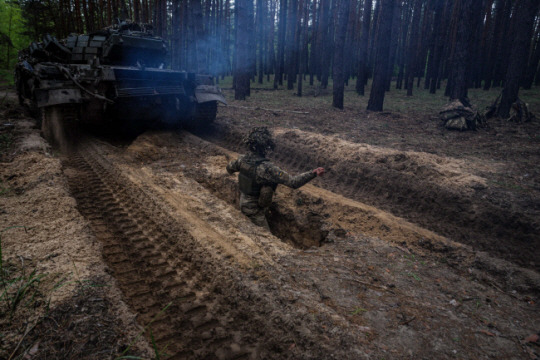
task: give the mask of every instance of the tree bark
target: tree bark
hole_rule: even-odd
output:
[[[421,14],[422,4],[422,0],[415,0],[414,4],[412,17],[411,24],[411,33],[409,41],[408,50],[408,59],[406,69],[405,78],[407,90],[407,96],[412,96],[414,78],[416,70],[417,54],[418,45],[419,41],[419,34]]]
[[[334,49],[333,74],[333,106],[340,109],[343,109],[344,97],[344,51],[349,15],[349,10],[350,0],[340,0],[338,5],[337,24],[337,30]]]
[[[403,89],[403,83],[404,73],[407,56],[407,51],[408,29],[410,21],[412,14],[412,2],[407,2],[403,7],[402,15],[403,20],[399,36],[399,40],[398,61],[399,68],[397,77],[396,82],[396,89]]]
[[[508,118],[511,106],[517,99],[521,77],[526,64],[529,47],[534,24],[534,20],[538,10],[540,2],[537,0],[517,0],[515,17],[516,21],[515,26],[515,32],[512,37],[513,43],[511,54],[505,80],[505,86],[503,90],[500,105],[498,111],[498,115],[503,118]]]
[[[279,19],[278,35],[277,64],[277,70],[274,77],[274,88],[277,89],[278,85],[283,85],[283,75],[285,68],[284,56],[285,50],[285,37],[287,29],[287,0],[280,0]]]
[[[334,1],[331,10],[327,11],[328,23],[328,27],[326,31],[325,38],[323,45],[322,53],[321,70],[321,86],[324,90],[327,88],[329,79],[331,62],[332,58],[331,54],[333,54],[334,42],[335,15],[336,11],[336,2]],[[328,0],[324,1],[327,2],[331,2]]]
[[[291,91],[294,87],[294,83],[296,79],[298,55],[297,22],[297,14],[298,0],[289,0],[290,7],[289,5],[288,23],[287,30],[288,30],[286,46],[286,57],[287,79],[287,89]]]
[[[235,89],[235,100],[245,100],[248,95],[249,97],[250,77],[250,71],[251,67],[249,63],[249,30],[250,26],[249,11],[247,2],[252,0],[236,0],[235,4],[235,8],[237,20],[236,39]]]
[[[394,7],[394,12],[392,23],[391,39],[389,60],[387,77],[386,90],[387,92],[390,91],[391,83],[394,71],[395,60],[396,60],[398,44],[400,27],[401,23],[401,16],[402,6],[401,2],[397,2]]]
[[[453,66],[450,70],[450,76],[448,82],[448,87],[447,92],[450,99],[457,99],[464,103],[468,103],[467,97],[468,93],[470,60],[473,55],[472,49],[476,30],[476,22],[482,10],[482,3],[475,0],[458,0],[456,3],[456,11],[454,12],[456,28],[454,49],[454,53],[452,57]]]
[[[364,89],[366,81],[367,75],[367,71],[366,67],[367,63],[367,54],[368,46],[371,15],[372,0],[364,0],[364,10],[362,24],[362,32],[360,42],[360,47],[358,67],[358,72],[356,84],[356,90],[359,95],[364,95]]]
[[[525,75],[523,79],[523,85],[524,89],[531,89],[538,67],[540,60],[540,21],[537,22],[537,27],[533,41],[532,49],[527,68]]]
[[[378,33],[378,39],[377,50],[375,60],[375,64],[372,87],[370,93],[370,98],[368,102],[367,110],[376,111],[382,111],[383,107],[388,67],[388,60],[390,47],[391,37],[386,35],[391,32],[393,16],[393,9],[395,5],[395,0],[381,0],[380,20],[377,31]]]

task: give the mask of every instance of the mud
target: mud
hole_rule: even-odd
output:
[[[102,351],[119,355],[119,349],[131,346],[127,355],[150,356],[150,346],[136,338],[140,330],[133,314],[123,301],[115,279],[107,274],[101,256],[101,249],[88,227],[88,223],[76,210],[76,202],[69,192],[68,185],[63,175],[59,158],[54,155],[54,151],[40,135],[34,119],[28,117],[24,110],[14,104],[16,97],[5,107],[0,109],[0,129],[7,119],[12,126],[9,131],[13,140],[10,147],[0,155],[0,221],[2,297],[0,309],[0,326],[2,333],[0,344],[0,359],[27,357],[55,359],[75,358],[86,359],[104,358]],[[28,280],[31,273],[38,279],[16,307],[10,306],[9,300]],[[21,280],[6,285],[6,278],[18,278]],[[85,343],[79,342],[89,337],[97,341]],[[75,329],[85,332],[83,336],[76,335]],[[6,107],[10,118],[6,117]]]
[[[164,192],[161,184],[154,184],[151,178],[134,174],[128,169],[119,169],[116,163],[108,159],[120,155],[115,148],[99,142],[90,141],[79,148],[78,154],[65,162],[64,172],[68,177],[71,189],[77,201],[79,211],[90,221],[93,232],[102,243],[104,259],[120,286],[128,304],[137,313],[140,324],[149,327],[159,348],[166,348],[171,359],[216,357],[222,359],[257,358],[281,358],[278,354],[287,351],[283,341],[289,336],[282,327],[297,317],[298,310],[277,311],[276,306],[282,296],[265,290],[276,285],[273,280],[259,279],[255,272],[265,268],[243,254],[235,254],[239,261],[233,263],[214,249],[208,249],[208,237],[220,236],[211,229],[189,229],[200,225],[193,219],[178,219],[176,198],[172,197],[173,207],[166,206],[170,196]],[[308,348],[301,341],[297,346],[308,357],[318,358],[331,356],[328,350],[315,344]],[[297,320],[302,328],[316,328],[309,321]],[[316,334],[305,337],[302,341],[318,343]],[[267,314],[272,314],[273,321],[269,323],[263,320]],[[158,320],[154,318],[164,312]],[[254,275],[257,281],[250,280]]]
[[[91,136],[80,140],[75,152],[66,155],[56,154],[44,143],[33,150],[20,150],[29,135],[21,136],[2,174],[2,180],[12,191],[3,207],[8,214],[17,214],[17,221],[28,221],[37,208],[32,238],[10,231],[5,241],[10,260],[21,254],[35,257],[49,272],[70,273],[84,279],[104,279],[111,285],[94,305],[85,307],[74,287],[66,288],[54,306],[56,319],[72,325],[75,333],[90,340],[90,349],[67,335],[70,349],[108,355],[124,350],[134,334],[142,334],[147,343],[138,346],[145,359],[156,349],[167,359],[323,359],[416,358],[420,359],[483,358],[534,359],[539,350],[524,339],[537,331],[540,279],[534,254],[523,253],[525,260],[517,259],[517,244],[522,238],[537,244],[527,228],[537,229],[535,210],[524,212],[519,203],[508,208],[502,204],[510,198],[506,192],[500,203],[492,202],[493,187],[488,173],[497,167],[471,163],[462,159],[385,146],[361,144],[344,137],[312,131],[273,126],[279,150],[270,158],[292,173],[323,165],[329,170],[325,176],[295,191],[279,186],[268,215],[271,232],[253,225],[238,209],[237,179],[227,174],[224,166],[241,152],[240,137],[247,125],[226,115],[219,118],[212,132],[197,135],[180,131],[148,131],[132,139],[117,141]],[[24,349],[30,351],[38,340],[42,355],[49,355],[59,338],[51,321],[46,321],[30,335]],[[490,210],[513,227],[515,234],[498,224],[483,227]],[[87,319],[95,319],[96,324],[110,324],[113,331],[100,333]],[[70,269],[69,253],[74,255],[77,271]],[[13,224],[12,218],[2,215],[2,226]],[[523,225],[508,218],[519,215]],[[488,239],[500,245],[490,250]],[[9,345],[21,338],[13,335]],[[85,309],[76,312],[74,304]]]
[[[458,243],[385,212],[312,185],[308,185],[297,191],[279,187],[272,210],[278,209],[279,216],[270,215],[272,231],[286,244],[311,217],[318,231],[326,233],[323,243],[311,243],[315,246],[299,252],[291,249],[279,261],[293,276],[291,287],[297,290],[305,287],[311,292],[311,296],[326,305],[349,324],[353,324],[363,334],[359,340],[367,354],[391,354],[395,357],[432,357],[435,353],[432,344],[439,342],[437,356],[443,358],[465,353],[467,358],[481,357],[485,352],[519,358],[525,349],[514,348],[510,351],[506,339],[494,346],[489,334],[485,339],[483,330],[501,326],[499,315],[492,313],[491,296],[496,296],[499,310],[501,295],[519,290],[519,311],[536,311],[535,295],[540,284],[538,275],[534,272],[476,251],[471,247]],[[178,187],[177,179],[194,180],[205,188],[189,186],[192,195],[207,200],[209,195],[222,199],[232,206],[236,206],[238,197],[235,177],[227,175],[223,169],[228,161],[238,154],[189,134],[147,133],[134,141],[125,151],[134,166],[141,166],[159,179],[162,185],[172,191]],[[218,218],[226,218],[225,211],[213,201],[208,206],[219,211]],[[234,220],[237,228],[245,232],[247,218]],[[484,311],[482,319],[492,319],[482,323],[474,313],[477,309]],[[512,325],[508,325],[500,334],[511,330]],[[518,299],[509,294],[511,304]],[[508,309],[513,315],[517,309]],[[489,322],[497,320],[497,326]]]
[[[274,132],[278,150],[269,157],[283,167],[298,172],[321,165],[327,169],[327,176],[316,181],[316,185],[347,197],[383,209],[442,235],[523,266],[538,270],[540,254],[540,244],[538,214],[530,209],[518,208],[507,202],[489,195],[488,178],[478,175],[465,161],[426,153],[396,150],[383,147],[352,143],[334,136],[325,136],[305,131],[276,128]],[[246,130],[218,122],[216,130],[206,137],[234,150],[241,150],[243,146],[239,140]]]

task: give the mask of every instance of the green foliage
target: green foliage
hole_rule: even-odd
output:
[[[351,315],[357,315],[363,312],[367,312],[369,310],[360,307],[356,307],[351,313]]]
[[[2,86],[6,85],[11,87],[14,86],[14,74],[13,69],[0,69],[0,86]],[[1,97],[0,100],[0,106],[2,102],[2,101]]]
[[[0,0],[0,69],[13,69],[14,66],[17,60],[17,52],[23,48],[29,45],[30,39],[28,36],[27,26],[25,24],[22,10],[18,2],[14,1]],[[0,81],[5,80],[5,73],[0,73]]]

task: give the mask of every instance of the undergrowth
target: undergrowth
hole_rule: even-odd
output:
[[[251,81],[251,96],[245,101],[234,101],[234,91],[232,87],[232,77],[227,77],[220,79],[219,86],[223,88],[227,99],[233,104],[249,106],[255,106],[264,104],[264,108],[293,110],[324,109],[332,109],[332,80],[330,77],[327,89],[320,89],[319,83],[315,80],[313,85],[309,85],[309,76],[306,77],[303,83],[303,97],[297,97],[297,83],[292,90],[288,90],[286,78],[281,86],[275,92],[273,89],[273,75],[268,82],[265,75],[262,85],[256,81]],[[386,92],[383,109],[389,112],[412,116],[428,113],[437,114],[444,105],[448,103],[448,97],[444,96],[445,82],[441,83],[441,88],[436,90],[436,94],[431,94],[428,89],[424,89],[423,80],[419,87],[414,86],[412,96],[407,96],[405,89],[395,89],[396,82],[392,81],[390,91]],[[366,110],[370,94],[371,79],[366,86],[364,96],[358,95],[355,90],[355,79],[351,79],[345,87],[344,102],[345,110],[362,111]],[[484,112],[486,107],[490,106],[501,92],[503,88],[493,88],[487,91],[480,88],[478,89],[469,89],[468,94],[472,105],[479,111]],[[536,114],[540,113],[540,88],[534,87],[529,90],[520,89],[519,96],[522,101],[528,103],[530,111]],[[271,91],[272,96],[268,96]]]
[[[0,134],[0,154],[2,154],[8,151],[11,147],[13,143],[14,138],[12,134],[10,133],[2,133],[4,134]]]
[[[3,85],[14,86],[14,74],[12,69],[0,69],[0,85]]]
[[[96,281],[81,278],[75,262],[72,261],[73,271],[67,274],[44,274],[37,271],[35,265],[28,262],[23,256],[19,256],[20,261],[5,261],[5,257],[2,236],[6,231],[18,229],[27,232],[28,228],[24,226],[11,226],[0,231],[0,326],[2,330],[0,334],[0,359],[8,360],[37,358],[52,353],[56,354],[54,358],[61,358],[65,355],[69,358],[95,358],[88,352],[112,348],[117,340],[113,340],[118,336],[111,327],[107,328],[107,335],[102,335],[95,321],[112,323],[116,321],[104,307],[96,304],[107,304],[99,288],[109,286],[100,280]],[[148,333],[153,351],[153,358],[159,360],[167,357],[167,345],[159,347],[155,340],[151,327],[156,320],[163,316],[172,303],[169,303],[154,316],[128,345],[119,350],[114,359],[145,359],[132,353],[137,351],[134,346],[144,334]],[[107,336],[102,344],[81,345],[74,337],[73,331],[86,333],[86,329],[99,332],[97,336]],[[68,285],[75,285],[74,298],[51,309],[51,298],[56,291]],[[105,319],[109,315],[109,320]],[[59,349],[60,344],[63,349]]]

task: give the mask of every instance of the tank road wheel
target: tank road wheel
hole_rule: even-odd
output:
[[[195,123],[197,128],[202,129],[209,125],[216,119],[217,113],[217,101],[210,101],[202,103],[198,103],[196,107]]]
[[[78,136],[77,126],[78,112],[76,107],[68,106],[49,106],[51,107],[42,108],[41,111],[42,119],[41,128],[44,138],[55,147],[59,148],[62,152],[66,153],[72,151]]]

